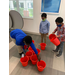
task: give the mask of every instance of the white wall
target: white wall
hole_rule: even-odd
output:
[[[24,21],[24,26],[22,30],[35,33],[39,33],[39,25],[41,21],[41,15],[40,11],[41,7],[41,0],[33,0],[33,19],[29,19],[25,18],[23,19]],[[60,11],[59,15],[54,14],[53,16],[53,14],[49,14],[47,15],[47,19],[50,23],[50,29],[49,34],[52,33],[55,28],[56,28],[55,19],[60,16],[61,17],[65,20],[65,0],[61,0]],[[64,23],[65,23],[65,22],[64,21]]]

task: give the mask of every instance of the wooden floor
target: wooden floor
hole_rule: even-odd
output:
[[[26,34],[29,35],[33,38],[33,39],[35,42],[35,47],[40,49],[41,51],[40,55],[42,60],[44,60],[46,63],[46,67],[43,72],[39,72],[37,69],[37,66],[36,65],[32,65],[31,61],[29,61],[27,66],[25,67],[24,68],[20,62],[20,57],[18,53],[17,48],[16,46],[10,38],[9,36],[9,75],[65,75],[65,63],[64,65],[65,61],[64,62],[65,55],[64,57],[65,53],[64,55],[64,49],[63,52],[62,56],[58,57],[56,57],[56,54],[51,51],[56,48],[55,47],[51,42],[50,42],[48,38],[47,39],[47,45],[45,50],[43,51],[41,50],[39,45],[41,38],[39,35]]]

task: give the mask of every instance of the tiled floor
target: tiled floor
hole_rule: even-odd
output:
[[[64,50],[62,56],[61,57],[57,57],[54,55],[56,54],[51,51],[56,48],[55,47],[51,42],[50,42],[48,38],[47,39],[47,45],[45,50],[43,51],[41,50],[39,45],[41,38],[39,35],[26,34],[31,36],[32,36],[32,37],[35,42],[35,47],[40,49],[41,51],[40,55],[42,60],[44,60],[46,63],[46,67],[43,72],[39,72],[37,69],[37,66],[36,65],[32,65],[31,62],[32,61],[29,61],[27,66],[25,67],[24,68],[20,62],[20,57],[18,53],[16,45],[14,43],[10,38],[9,36],[9,74],[12,75],[65,75],[65,66],[64,62],[65,64],[64,57],[65,59],[64,54]]]

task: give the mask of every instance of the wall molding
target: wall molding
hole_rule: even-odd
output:
[[[33,32],[25,31],[23,29],[23,32],[34,35],[39,35],[41,34]],[[49,37],[49,35],[46,36]]]

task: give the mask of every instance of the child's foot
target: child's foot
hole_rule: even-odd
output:
[[[62,55],[58,54],[55,56],[59,57]]]
[[[24,55],[23,53],[21,57],[24,57]]]
[[[21,58],[23,53],[24,55],[24,52],[20,53],[19,54]]]
[[[53,50],[53,52],[57,52],[59,51]]]

